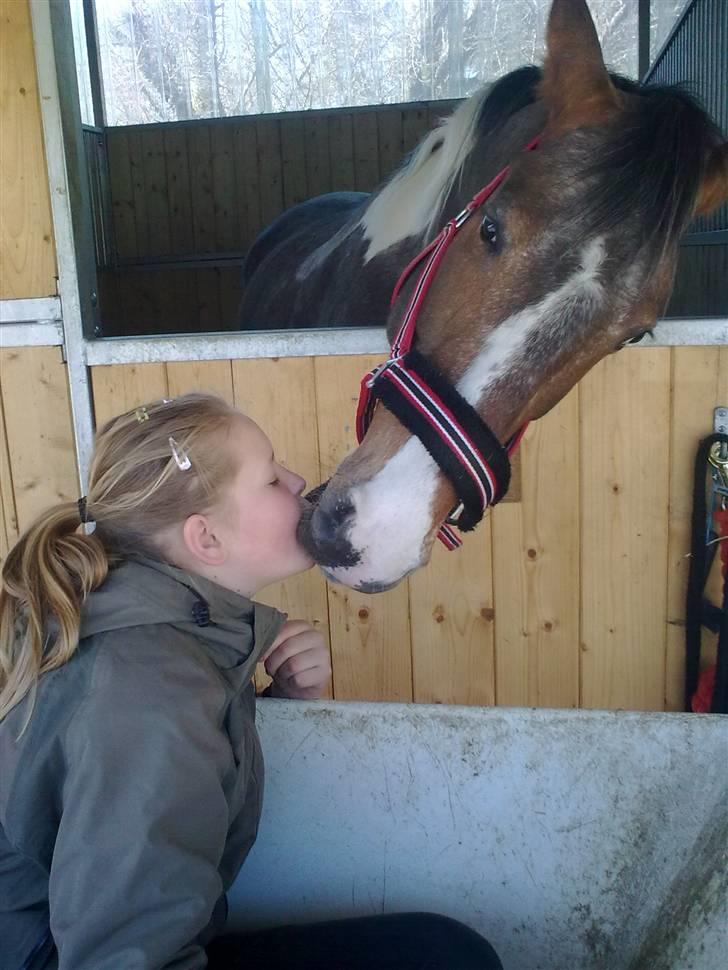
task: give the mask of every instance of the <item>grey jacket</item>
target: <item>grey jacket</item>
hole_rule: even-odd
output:
[[[102,587],[90,595],[83,613],[80,646],[68,664],[40,678],[33,714],[25,732],[18,738],[28,709],[23,702],[0,723],[0,970],[161,970],[189,970],[206,966],[204,947],[219,930],[226,916],[225,895],[256,837],[262,799],[263,763],[255,723],[255,696],[251,679],[257,659],[274,639],[286,617],[207,581],[162,563],[140,558],[114,569]]]

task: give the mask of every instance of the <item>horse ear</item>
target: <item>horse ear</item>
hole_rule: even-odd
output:
[[[619,108],[620,96],[610,79],[603,58],[596,30],[585,0],[553,0],[547,27],[547,52],[539,93],[549,109],[548,131],[557,133],[588,124],[603,121]]]
[[[705,173],[698,191],[694,215],[699,216],[706,215],[724,203],[728,201],[728,140],[712,150],[707,163]]]

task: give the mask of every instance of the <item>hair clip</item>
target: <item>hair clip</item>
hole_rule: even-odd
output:
[[[146,406],[141,406],[135,410],[135,416],[138,422],[142,423],[149,420],[149,414],[147,410]]]
[[[179,469],[184,471],[191,469],[191,461],[187,454],[184,450],[173,437],[169,437],[168,441],[175,461]]]

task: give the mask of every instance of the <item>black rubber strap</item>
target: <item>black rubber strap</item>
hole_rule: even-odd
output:
[[[691,528],[691,549],[686,604],[686,630],[685,711],[692,711],[692,699],[699,684],[702,628],[704,618],[703,598],[706,583],[717,545],[709,548],[705,540],[707,516],[706,475],[711,447],[717,442],[728,444],[728,435],[717,433],[707,437],[700,442],[695,461],[693,505]],[[719,626],[718,652],[715,685],[711,706],[712,713],[728,713],[728,585],[726,583]],[[711,625],[715,624],[715,611],[710,611],[712,619]]]
[[[372,391],[409,431],[419,439],[451,483],[464,509],[456,524],[460,531],[471,531],[482,518],[485,510],[480,491],[471,476],[438,432],[416,406],[403,395],[395,384],[385,374],[380,374],[372,387]],[[489,496],[488,505],[494,505],[506,494],[510,481],[510,461],[506,450],[475,410],[431,363],[417,351],[411,350],[404,358],[402,363],[407,369],[415,372],[452,412],[491,470],[495,481],[495,492],[485,485]]]

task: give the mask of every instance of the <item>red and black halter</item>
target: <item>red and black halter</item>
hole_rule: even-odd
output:
[[[451,551],[463,543],[450,526],[455,525],[462,531],[472,530],[480,521],[488,507],[496,504],[506,494],[510,480],[510,456],[518,445],[526,429],[525,425],[503,446],[475,410],[446,378],[422,355],[412,347],[417,320],[430,286],[450,244],[459,230],[505,179],[509,170],[508,165],[471,200],[459,214],[447,223],[438,235],[403,271],[393,291],[391,305],[395,302],[403,286],[414,270],[424,261],[424,265],[413,291],[387,361],[366,375],[362,380],[356,422],[357,439],[361,443],[372,419],[379,399],[425,447],[454,487],[459,503],[448,516],[437,535]],[[540,140],[536,137],[526,147],[526,152],[534,149]]]

